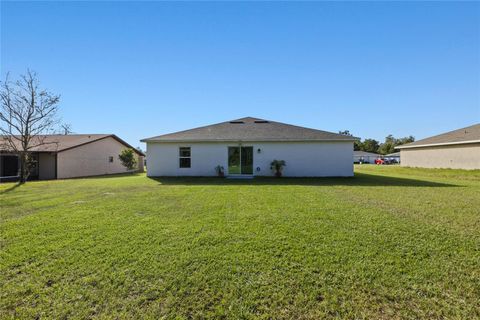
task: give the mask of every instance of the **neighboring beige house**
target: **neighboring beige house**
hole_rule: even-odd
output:
[[[138,155],[138,171],[144,171],[144,154],[137,150],[114,134],[73,134],[69,135],[50,135],[42,136],[45,144],[32,149],[32,155],[35,165],[31,172],[30,178],[39,180],[73,178],[90,176],[114,174],[127,172],[126,168],[122,165],[118,157],[122,150],[126,148],[132,148]],[[0,152],[0,177],[3,180],[14,180],[19,171],[18,156],[5,150]]]
[[[411,167],[438,168],[470,169],[480,169],[480,124],[476,124],[468,127],[456,130],[396,147],[400,150],[401,158],[401,165]]]

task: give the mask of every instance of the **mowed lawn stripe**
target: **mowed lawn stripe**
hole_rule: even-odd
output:
[[[397,168],[387,169],[372,167],[356,169],[364,174],[352,179],[257,179],[249,182],[213,179],[147,179],[143,175],[31,183],[2,194],[2,235],[0,313],[4,317],[135,318],[175,318],[317,318],[321,317],[362,318],[479,317],[479,251],[478,229],[469,228],[468,222],[479,223],[475,209],[460,203],[461,192],[468,192],[467,199],[475,201],[479,186],[476,180],[460,179],[450,176],[444,179],[431,178],[420,170]],[[436,206],[421,205],[421,199],[441,200],[447,193],[449,197]],[[450,209],[463,211],[464,216],[447,215]],[[35,202],[35,194],[46,194],[41,201]],[[413,206],[410,197],[417,195]]]

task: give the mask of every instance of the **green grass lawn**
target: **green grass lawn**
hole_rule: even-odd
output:
[[[356,167],[355,178],[317,179],[258,179],[246,181],[198,178],[166,179],[150,179],[142,175],[41,182],[32,182],[19,187],[9,184],[0,184],[0,318],[153,318],[224,318],[305,319],[332,318],[389,319],[448,318],[471,319],[480,317],[480,171],[410,169],[398,167],[365,165]]]

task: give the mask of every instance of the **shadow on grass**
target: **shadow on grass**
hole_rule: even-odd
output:
[[[355,177],[344,177],[332,178],[328,177],[322,178],[288,178],[256,177],[253,179],[230,179],[211,177],[148,177],[158,182],[163,185],[252,185],[281,185],[314,186],[360,186],[383,187],[396,186],[419,187],[454,187],[457,185],[420,180],[374,175],[362,173],[355,173]]]
[[[72,180],[91,179],[100,179],[115,178],[130,177],[141,176],[145,174],[145,172],[126,172],[124,173],[117,173],[113,174],[97,175],[89,176],[75,177],[60,179],[57,180]]]
[[[14,183],[13,185],[5,189],[1,190],[0,191],[0,195],[3,194],[10,192],[21,186],[23,184],[18,183]]]

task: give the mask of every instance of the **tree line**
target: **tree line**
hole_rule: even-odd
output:
[[[381,143],[374,139],[368,138],[363,140],[359,140],[354,142],[354,151],[362,151],[381,154],[385,155],[396,152],[395,147],[401,145],[408,143],[414,142],[415,138],[411,135],[407,137],[397,138],[390,134],[385,139],[383,143]],[[354,136],[347,129],[338,133],[349,136]]]

